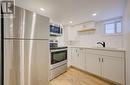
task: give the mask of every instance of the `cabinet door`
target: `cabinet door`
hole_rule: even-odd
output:
[[[124,60],[121,58],[107,57],[103,57],[102,72],[102,76],[105,78],[109,79],[113,81],[115,81],[124,85]]]
[[[82,51],[78,48],[73,48],[72,55],[72,60],[73,64],[72,62],[73,66],[74,66],[80,69],[82,69],[83,65],[82,64]]]
[[[87,71],[94,74],[99,75],[101,75],[101,65],[100,61],[99,63],[100,59],[99,60],[100,56],[95,54],[91,54],[87,53],[86,56],[86,64],[85,68],[86,66],[86,71]]]
[[[68,64],[67,62],[68,67],[72,65],[72,52],[73,48],[68,48],[67,54]]]
[[[80,69],[85,70],[85,49],[83,48],[79,48],[78,53],[78,58],[77,56],[78,60],[77,58],[78,62],[78,65]]]
[[[72,66],[78,67],[78,48],[72,48]]]

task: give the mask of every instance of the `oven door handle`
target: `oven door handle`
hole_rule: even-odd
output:
[[[59,49],[57,50],[51,50],[51,52],[58,52],[63,51],[67,51],[67,49]]]

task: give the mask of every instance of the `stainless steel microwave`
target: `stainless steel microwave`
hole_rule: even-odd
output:
[[[62,34],[62,28],[59,26],[50,25],[50,35],[55,36],[61,36]]]

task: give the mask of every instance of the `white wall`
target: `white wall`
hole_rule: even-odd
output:
[[[104,34],[104,22],[107,22],[105,21],[99,21],[101,22],[97,22],[96,25],[96,31],[94,32],[87,32],[81,33],[77,32],[77,38],[75,39],[78,39],[78,42],[72,45],[78,45],[92,47],[97,46],[96,42],[97,43],[99,41],[105,41],[106,43],[106,47],[110,47],[115,48],[123,49],[123,35],[115,35],[109,36]],[[75,27],[75,31],[76,30],[79,28],[80,29],[79,27]],[[115,20],[117,20],[116,18]]]
[[[125,27],[124,32],[125,30],[124,35],[124,41],[126,52],[126,72],[127,84],[125,85],[130,85],[130,0],[126,0],[128,1],[126,7],[124,17],[124,29]]]

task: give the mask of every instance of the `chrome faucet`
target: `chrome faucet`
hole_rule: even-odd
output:
[[[97,44],[101,44],[104,48],[106,45],[104,41],[103,41],[101,42],[97,42]]]

